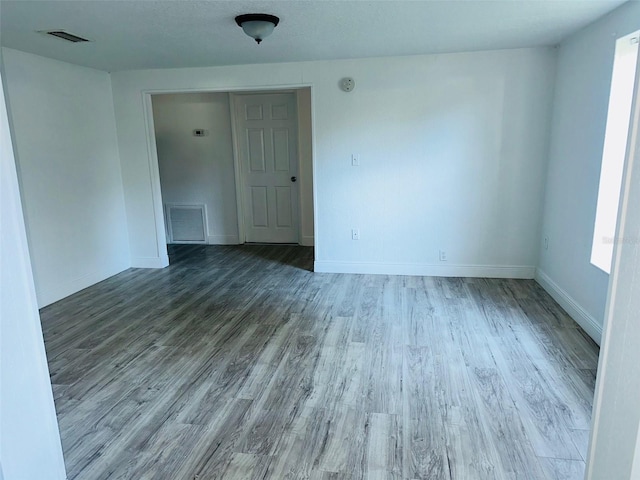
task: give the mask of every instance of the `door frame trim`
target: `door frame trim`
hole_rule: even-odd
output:
[[[242,166],[239,156],[239,141],[237,129],[236,101],[240,96],[257,95],[282,94],[292,94],[296,107],[296,124],[297,146],[296,150],[298,175],[300,177],[301,168],[299,114],[297,88],[293,89],[289,88],[284,90],[254,90],[243,92],[228,92],[231,120],[235,180],[238,230],[238,236],[239,240],[242,244],[246,243],[246,236],[244,194],[245,194],[244,187]],[[297,228],[298,244],[302,246],[302,189],[300,183],[297,190],[297,200],[298,204],[297,219]],[[314,209],[314,224],[315,222],[315,207]]]
[[[299,84],[273,85],[242,87],[194,88],[166,89],[147,89],[141,90],[141,99],[143,106],[147,145],[149,176],[154,213],[157,246],[159,254],[159,261],[153,264],[151,268],[162,268],[169,265],[169,259],[166,250],[166,228],[164,215],[157,212],[163,212],[163,203],[161,189],[155,130],[153,118],[152,95],[191,93],[224,93],[231,94],[254,93],[258,92],[270,93],[299,90],[305,88],[310,88],[311,106],[311,151],[313,220],[314,261],[317,260],[318,244],[318,234],[317,172],[315,154],[316,150],[315,119],[315,89],[313,83],[301,83]],[[240,240],[240,225],[238,225]],[[234,145],[234,158],[235,156],[235,143]],[[301,221],[298,226],[301,228]]]
[[[238,232],[238,240],[240,244],[246,243],[246,238],[244,216],[244,207],[242,179],[242,172],[238,152],[238,136],[236,122],[235,105],[236,97],[242,93],[235,92],[228,92],[231,127],[234,168],[235,189],[236,197],[236,209]]]

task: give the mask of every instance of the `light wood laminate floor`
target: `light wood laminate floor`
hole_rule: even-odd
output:
[[[584,470],[598,347],[534,281],[333,274],[312,274],[312,249],[292,246],[184,246],[171,248],[171,266],[162,270],[130,269],[40,311],[69,479],[201,480],[210,479],[470,479],[581,479]]]

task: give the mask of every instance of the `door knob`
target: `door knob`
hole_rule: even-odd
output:
[[[296,176],[292,176],[291,179],[292,182],[296,182],[297,181],[297,177]]]

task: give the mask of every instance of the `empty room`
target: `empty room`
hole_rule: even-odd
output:
[[[640,480],[640,325],[640,168],[635,168],[640,156],[640,2],[633,0],[288,1],[0,0],[1,155],[0,252],[0,480],[208,479]]]

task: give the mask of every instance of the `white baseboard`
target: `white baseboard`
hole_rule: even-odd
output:
[[[96,271],[91,272],[74,279],[58,281],[53,285],[43,287],[36,285],[38,308],[42,308],[106,279],[127,269],[129,266],[124,263],[119,265],[112,265],[106,266]]]
[[[240,243],[239,240],[238,235],[211,235],[207,237],[207,243],[211,245],[236,245]]]
[[[305,246],[314,246],[314,236],[301,236],[300,241],[300,245]]]
[[[314,261],[314,272],[332,273],[377,274],[423,276],[466,277],[534,279],[536,267],[530,266],[471,265],[412,264],[342,262],[324,261]]]
[[[584,308],[563,289],[556,283],[541,269],[537,269],[535,279],[542,287],[585,331],[599,346],[602,334],[602,327],[592,315],[587,312]]]
[[[207,238],[207,244],[212,245],[238,245],[242,243],[237,235],[209,235]],[[300,245],[307,246],[314,246],[314,236],[302,236],[300,239]]]
[[[169,264],[169,259],[168,254],[164,254],[158,257],[133,257],[131,260],[131,268],[166,268]]]

